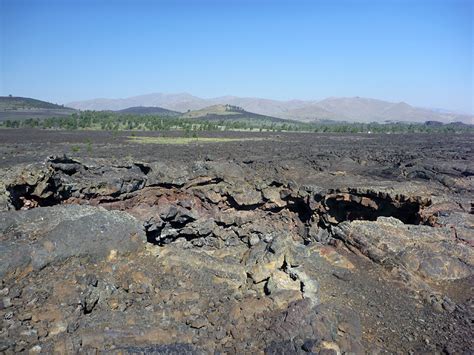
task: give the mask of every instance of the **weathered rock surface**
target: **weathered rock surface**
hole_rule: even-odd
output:
[[[474,268],[474,252],[471,246],[459,242],[455,237],[452,230],[446,227],[436,228],[425,226],[409,226],[394,218],[379,217],[376,222],[359,221],[343,222],[333,229],[335,237],[342,239],[350,248],[355,248],[372,260],[391,268],[396,267],[406,274],[416,276],[430,282],[461,279],[472,275]]]
[[[0,212],[0,232],[1,236],[0,253],[0,277],[4,279],[15,273],[21,275],[31,271],[37,271],[43,269],[47,265],[61,262],[71,257],[84,258],[91,262],[95,262],[114,255],[133,252],[143,247],[146,237],[141,225],[136,219],[125,213],[117,211],[107,211],[102,208],[86,206],[56,206],[54,207],[39,208],[26,211]]]

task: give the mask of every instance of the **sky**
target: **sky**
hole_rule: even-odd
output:
[[[205,98],[228,95],[282,99],[321,99],[333,96],[356,96],[377,98],[396,102],[403,101],[416,106],[443,108],[469,113],[474,113],[473,34],[474,0],[201,0],[0,0],[0,95],[27,96],[59,103],[102,97],[115,98],[158,92],[172,93],[185,92]]]

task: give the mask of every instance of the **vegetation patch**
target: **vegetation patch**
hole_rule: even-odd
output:
[[[474,126],[461,123],[439,124],[429,121],[424,124],[410,123],[350,123],[333,121],[329,122],[316,122],[310,123],[282,120],[278,120],[255,114],[251,117],[236,115],[207,114],[203,117],[187,118],[162,115],[151,115],[121,114],[105,111],[85,111],[83,112],[76,112],[67,117],[50,117],[42,119],[34,118],[19,120],[6,120],[0,123],[0,128],[29,128],[74,130],[141,131],[183,131],[188,134],[206,131],[249,131],[272,132],[304,132],[327,133],[469,133],[474,131]]]

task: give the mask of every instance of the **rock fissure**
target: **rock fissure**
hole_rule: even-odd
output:
[[[251,212],[257,219],[260,211],[270,212],[277,218],[285,211],[291,212],[290,223],[299,227],[300,234],[306,244],[312,241],[325,242],[334,234],[330,228],[346,221],[364,220],[375,221],[380,217],[394,217],[406,224],[423,224],[434,225],[435,215],[423,215],[422,210],[431,205],[431,201],[420,197],[392,196],[386,193],[366,192],[350,189],[346,192],[329,191],[312,193],[300,188],[291,182],[287,184],[271,182],[265,187],[254,187],[220,177],[200,176],[179,182],[148,181],[153,172],[152,167],[138,163],[131,165],[138,168],[139,174],[97,182],[94,187],[79,179],[71,182],[71,177],[77,174],[87,174],[92,168],[66,157],[56,158],[47,161],[47,170],[39,173],[36,179],[30,177],[31,183],[19,182],[7,186],[11,206],[15,209],[27,209],[64,203],[71,204],[86,204],[99,205],[109,209],[129,211],[136,216],[139,208],[142,215],[155,215],[143,221],[150,240],[158,240],[158,244],[165,244],[183,237],[187,242],[197,237],[205,237],[211,234],[213,228],[226,227],[234,227],[246,229],[243,219],[252,220]],[[175,196],[175,201],[162,200],[146,201],[151,189],[159,189],[162,195]],[[260,240],[265,233],[250,230],[245,232],[240,231],[239,236],[257,236]],[[171,212],[167,210],[168,216],[155,212],[160,210],[162,205],[173,205]],[[226,212],[228,219],[222,218],[222,211]],[[128,166],[124,166],[125,171],[134,170]],[[198,208],[194,205],[190,201],[197,202]],[[240,212],[248,214],[241,216]]]

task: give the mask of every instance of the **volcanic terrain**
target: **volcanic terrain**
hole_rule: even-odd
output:
[[[468,353],[474,350],[472,340],[474,251],[473,187],[474,163],[473,135],[425,134],[401,135],[219,132],[202,134],[204,139],[182,143],[179,132],[170,132],[163,141],[163,133],[23,130],[0,130],[0,352],[65,353],[87,352],[193,354],[224,353],[313,354],[414,353]]]

